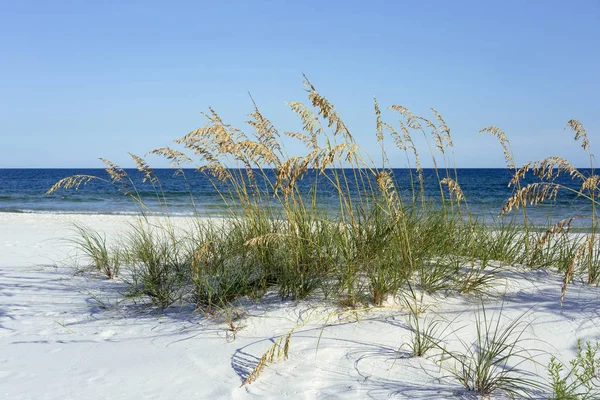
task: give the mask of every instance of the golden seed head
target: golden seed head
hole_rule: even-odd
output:
[[[567,126],[569,128],[575,132],[575,136],[574,140],[578,141],[579,140],[581,141],[581,145],[584,150],[587,151],[589,150],[589,143],[587,133],[585,129],[579,120],[572,119],[568,121]]]

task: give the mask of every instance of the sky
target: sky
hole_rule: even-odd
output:
[[[359,144],[377,159],[379,152],[375,137],[374,96],[384,110],[383,119],[397,128],[398,115],[386,108],[394,103],[405,106],[415,113],[433,119],[430,108],[440,111],[453,133],[457,167],[505,167],[502,150],[496,139],[476,132],[489,125],[496,125],[508,134],[518,164],[555,155],[565,157],[579,166],[589,166],[589,157],[563,128],[572,117],[584,123],[593,149],[600,152],[600,0],[582,1],[290,1],[65,1],[0,1],[0,168],[57,168],[102,167],[99,156],[130,167],[128,152],[142,155],[151,149],[171,145],[173,140],[206,123],[201,113],[212,106],[225,121],[251,132],[244,122],[252,108],[249,91],[263,113],[283,132],[299,129],[299,120],[289,109],[285,101],[308,101],[303,85],[303,72],[336,107]],[[406,167],[403,154],[390,148],[389,156],[392,167]],[[425,155],[428,151],[423,138],[415,141]],[[150,159],[156,167],[168,165],[161,160]],[[423,157],[423,166],[431,166],[431,161]]]

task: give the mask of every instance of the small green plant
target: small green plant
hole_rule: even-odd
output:
[[[409,347],[414,357],[423,357],[432,350],[441,348],[440,341],[437,336],[444,331],[440,330],[441,320],[435,317],[427,319],[421,317],[427,307],[422,306],[422,298],[419,302],[415,296],[405,301],[407,307],[409,312],[407,319],[411,335]]]
[[[577,343],[577,355],[569,364],[570,368],[554,357],[552,357],[548,367],[548,372],[552,393],[551,399],[556,400],[573,400],[596,399],[600,397],[600,356],[598,352],[600,344],[597,340],[594,344],[587,342],[584,349],[580,338]],[[568,368],[566,375],[562,371]]]
[[[116,278],[122,262],[122,254],[120,250],[116,248],[110,248],[106,242],[106,236],[88,227],[81,225],[73,225],[78,237],[72,240],[78,248],[89,258],[94,268],[99,272],[105,275],[110,279]]]
[[[535,362],[529,351],[522,347],[523,335],[528,325],[523,326],[522,315],[504,326],[500,325],[502,313],[502,308],[494,321],[494,317],[489,318],[484,305],[482,303],[481,310],[476,317],[476,339],[472,344],[461,340],[465,352],[446,352],[447,356],[454,361],[454,365],[448,370],[465,388],[482,396],[488,396],[497,391],[502,392],[511,397],[528,397],[533,394],[536,389],[541,389],[541,385],[529,378],[520,366],[527,361]]]

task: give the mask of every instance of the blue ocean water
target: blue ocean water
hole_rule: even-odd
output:
[[[140,211],[139,205],[111,184],[98,180],[93,180],[76,190],[60,190],[50,195],[44,194],[54,183],[63,178],[78,174],[94,175],[110,181],[108,174],[102,169],[0,169],[0,212],[41,213],[133,214]],[[175,175],[173,169],[157,169],[156,173],[161,183],[164,196],[156,196],[156,191],[149,182],[142,183],[143,175],[135,169],[126,170],[144,201],[154,213],[165,212],[165,205],[161,202],[166,199],[168,211],[171,215],[188,215],[196,212],[206,215],[220,215],[226,210],[222,201],[209,179],[193,170],[185,170],[185,179]],[[457,169],[458,180],[468,202],[469,209],[474,216],[488,220],[494,220],[513,191],[508,185],[512,173],[506,169]],[[555,221],[575,215],[588,215],[592,212],[589,202],[568,192],[559,193],[558,200],[528,209],[528,215],[535,223],[544,224],[550,220]],[[337,207],[334,189],[322,176],[319,180],[317,199],[323,207]],[[426,169],[424,173],[426,198],[439,203],[440,195],[438,181],[434,170]],[[409,199],[411,191],[411,178],[409,169],[394,169],[394,174],[403,197]],[[308,193],[315,175],[309,173],[300,182],[300,188]],[[575,187],[569,176],[559,178],[560,183]],[[354,187],[352,173],[348,173],[351,193]],[[529,177],[526,183],[536,181]],[[520,211],[516,211],[516,216],[520,217]],[[416,180],[414,170],[412,178]],[[274,178],[274,174],[271,170],[270,175]]]

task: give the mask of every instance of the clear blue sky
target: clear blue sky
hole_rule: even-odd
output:
[[[263,112],[283,131],[298,129],[297,119],[283,102],[305,100],[301,72],[306,73],[320,92],[333,101],[362,146],[376,153],[372,100],[375,95],[382,106],[399,103],[426,117],[431,106],[442,113],[453,131],[458,167],[503,167],[503,154],[495,138],[476,134],[481,127],[497,124],[511,137],[518,163],[551,155],[563,155],[582,167],[588,162],[585,155],[563,128],[571,117],[584,122],[593,148],[600,154],[600,1],[322,1],[63,1],[19,1],[0,3],[0,167],[101,167],[100,156],[128,166],[127,151],[142,155],[148,150],[170,144],[172,140],[205,123],[200,113],[212,105],[228,121],[241,126],[252,106],[246,91],[250,91]],[[398,167],[405,166],[402,158],[394,152],[392,162]],[[393,124],[398,118],[391,112],[384,112],[384,119]]]

